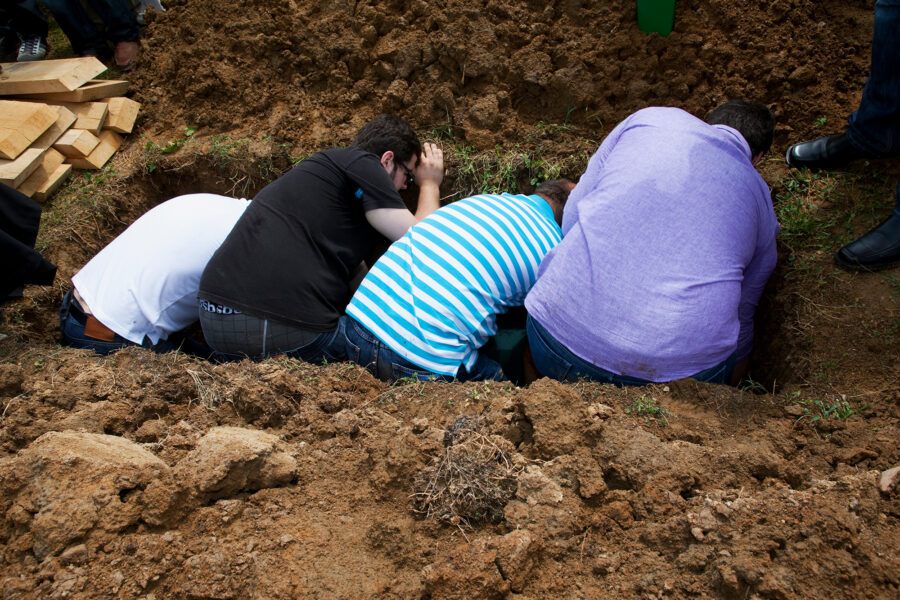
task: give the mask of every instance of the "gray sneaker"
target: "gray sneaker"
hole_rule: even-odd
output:
[[[48,50],[47,42],[39,36],[28,36],[23,39],[19,48],[17,59],[18,62],[23,62],[41,60],[46,57]]]

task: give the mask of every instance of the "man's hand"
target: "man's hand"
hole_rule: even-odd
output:
[[[439,186],[443,178],[444,173],[443,154],[441,148],[437,145],[433,143],[424,143],[419,163],[415,169],[415,175],[416,181],[420,187],[432,183]]]
[[[415,173],[416,180],[419,186],[419,192],[417,209],[415,215],[416,222],[420,221],[440,207],[440,193],[439,186],[442,180],[444,172],[443,161],[443,153],[440,147],[433,143],[425,143],[423,148],[419,163],[416,168]]]
[[[416,182],[419,187],[419,191],[417,207],[415,215],[406,209],[391,209],[383,208],[370,210],[365,213],[367,220],[374,228],[391,241],[395,241],[404,235],[409,228],[439,208],[440,204],[440,193],[439,186],[442,180],[444,171],[442,150],[436,144],[426,143],[423,147],[419,162],[414,171]]]

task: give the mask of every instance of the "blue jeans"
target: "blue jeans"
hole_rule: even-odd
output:
[[[177,350],[205,358],[210,356],[211,350],[204,344],[186,336],[181,332],[175,332],[166,339],[162,339],[154,346],[146,336],[141,344],[137,344],[116,334],[111,341],[103,340],[88,336],[85,332],[86,315],[73,299],[71,290],[64,297],[59,314],[61,331],[63,344],[70,347],[82,349],[89,349],[101,355],[107,355],[124,347],[139,346],[159,353],[163,353]]]
[[[139,37],[139,26],[129,0],[89,0],[89,3],[103,22],[105,27],[105,34],[99,30],[79,0],[42,0],[68,38],[76,55],[90,54],[96,56],[108,55],[107,39],[114,43],[126,41],[137,41]]]
[[[860,106],[849,118],[848,138],[853,145],[875,156],[891,156],[900,154],[900,0],[876,0],[870,75],[864,89]]]
[[[462,366],[455,377],[436,373],[423,368],[409,361],[388,347],[369,330],[353,318],[345,316],[343,319],[347,358],[367,368],[373,375],[382,380],[391,381],[403,378],[410,378],[422,381],[469,381],[488,380],[505,381],[506,378],[499,363],[480,353],[471,373]]]
[[[580,378],[586,378],[592,381],[614,384],[618,386],[640,386],[654,382],[636,377],[616,374],[592,364],[577,356],[551,335],[548,331],[529,315],[526,325],[530,349],[537,370],[543,375],[560,381],[573,382]],[[691,378],[712,383],[724,383],[730,380],[735,364],[736,355],[734,353],[721,363],[694,375]]]

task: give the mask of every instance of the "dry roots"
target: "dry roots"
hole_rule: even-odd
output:
[[[480,523],[496,523],[502,520],[504,507],[516,492],[517,478],[523,467],[514,464],[506,447],[510,443],[501,437],[484,433],[482,419],[463,416],[459,418],[447,432],[444,439],[445,450],[419,472],[415,480],[416,492],[413,496],[413,512],[458,526],[472,527]]]

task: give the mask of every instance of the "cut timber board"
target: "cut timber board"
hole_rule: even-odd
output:
[[[36,94],[73,91],[106,70],[105,65],[93,56],[77,58],[6,63],[2,63],[2,72],[0,72],[0,95]]]
[[[57,113],[52,107],[42,104],[4,100],[0,100],[0,159],[14,159],[27,148],[57,120]]]
[[[109,129],[119,133],[131,133],[133,129],[138,113],[140,106],[139,102],[123,97],[116,97],[103,100],[108,106],[108,117],[103,129]]]
[[[129,82],[125,80],[91,80],[75,90],[66,92],[57,92],[42,94],[28,94],[22,96],[44,101],[54,101],[77,102],[93,101],[117,96],[121,96],[126,93],[129,87]]]
[[[39,162],[38,168],[19,186],[18,190],[24,194],[33,198],[39,191],[45,197],[51,193],[62,183],[63,179],[71,170],[72,165],[64,165],[64,156],[53,149],[48,149]]]
[[[89,155],[96,147],[100,142],[99,138],[89,131],[81,129],[72,128],[65,132],[57,141],[54,145],[55,149],[67,157],[83,158]]]
[[[54,107],[58,117],[55,123],[42,134],[32,145],[14,160],[0,160],[0,181],[12,187],[18,187],[39,166],[39,162],[47,148],[53,145],[62,134],[75,122],[76,118],[74,114],[64,107]]]
[[[108,113],[108,107],[106,103],[102,101],[94,102],[64,102],[54,101],[45,103],[50,106],[62,106],[74,113],[77,119],[73,127],[79,129],[85,129],[96,135],[99,134],[105,123]]]
[[[122,138],[117,133],[107,130],[100,133],[100,142],[93,152],[87,157],[83,158],[68,158],[67,162],[80,169],[92,169],[94,170],[102,168],[120,146],[122,142]]]
[[[73,166],[69,164],[62,164],[51,174],[47,178],[42,185],[38,188],[33,196],[33,199],[42,202],[51,196],[66,180],[73,169]]]

